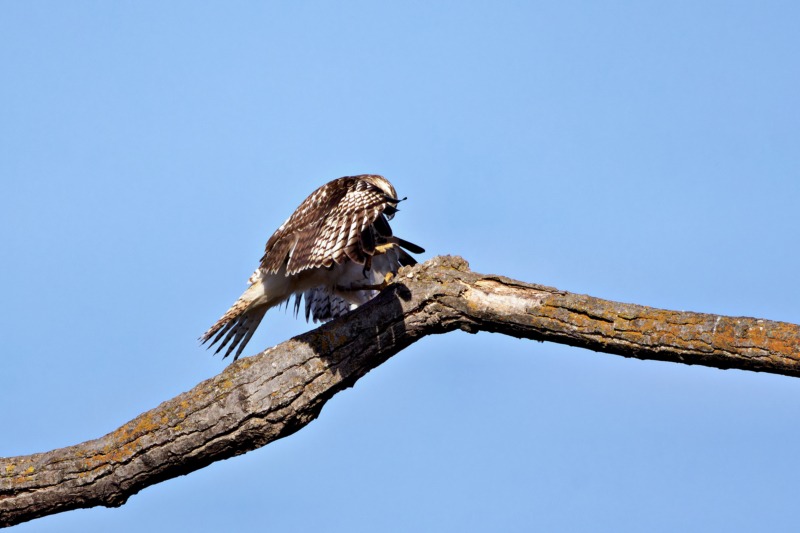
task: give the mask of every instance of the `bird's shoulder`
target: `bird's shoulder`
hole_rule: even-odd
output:
[[[315,248],[314,242],[324,239],[333,240],[337,227],[349,229],[352,219],[362,219],[362,225],[369,225],[385,210],[387,199],[386,194],[376,185],[357,176],[347,176],[333,180],[318,188],[302,202],[292,214],[273,234],[267,242],[261,263],[261,267],[273,272],[299,241],[307,241],[311,248]]]

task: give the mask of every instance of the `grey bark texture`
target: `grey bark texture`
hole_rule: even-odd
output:
[[[368,304],[349,315],[258,354],[233,363],[215,377],[141,415],[106,436],[77,445],[27,456],[0,458],[0,528],[62,511],[95,506],[120,506],[132,495],[155,483],[197,470],[215,461],[242,454],[297,431],[317,417],[324,403],[339,391],[353,385],[363,375],[420,338],[459,329],[470,332],[488,331],[541,341],[550,341],[623,356],[800,376],[800,325],[759,319],[662,310],[638,305],[618,303],[497,276],[472,273],[463,258],[444,256],[400,271],[392,284]]]

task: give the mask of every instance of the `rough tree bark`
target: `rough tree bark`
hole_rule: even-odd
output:
[[[662,310],[638,305],[618,303],[497,276],[471,272],[463,258],[439,257],[400,272],[394,283],[371,302],[346,317],[299,336],[259,354],[233,363],[217,376],[143,414],[102,438],[45,453],[0,459],[0,527],[63,511],[94,506],[119,506],[142,488],[201,468],[213,462],[250,451],[296,431],[316,418],[325,402],[337,392],[354,384],[360,377],[423,336],[456,330],[497,332],[523,338],[551,341],[623,356],[800,376],[800,326],[774,321]]]

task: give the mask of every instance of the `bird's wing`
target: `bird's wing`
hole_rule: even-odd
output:
[[[363,237],[365,230],[373,225],[388,228],[384,210],[391,210],[398,200],[389,196],[377,186],[356,176],[334,180],[316,190],[302,203],[282,226],[269,239],[260,269],[268,273],[276,273],[286,263],[286,275],[292,275],[307,269],[331,266],[335,263],[341,263],[347,259],[363,264],[368,256],[374,254],[374,243]]]

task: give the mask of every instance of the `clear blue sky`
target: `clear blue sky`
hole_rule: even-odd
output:
[[[395,232],[437,254],[462,254],[475,269],[606,298],[668,308],[800,322],[800,221],[800,4],[794,2],[115,2],[4,2],[0,8],[0,181],[2,387],[0,456],[49,450],[101,436],[138,414],[220,372],[228,363],[198,347],[196,339],[243,290],[270,234],[311,190],[334,177],[365,172],[385,174],[407,200],[395,220]],[[797,520],[800,379],[642,361],[493,335],[454,333],[418,342],[327,403],[319,419],[298,433],[254,452],[144,490],[119,509],[80,510],[25,523],[19,532],[266,530],[270,531],[795,531]],[[252,354],[311,327],[283,311],[272,311],[247,349]]]

